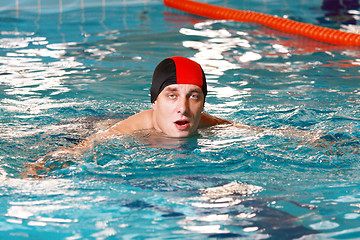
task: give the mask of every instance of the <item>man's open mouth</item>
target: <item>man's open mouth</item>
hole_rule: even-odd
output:
[[[177,129],[183,131],[187,130],[190,125],[190,122],[187,120],[179,120],[175,122],[174,122]]]
[[[174,123],[180,126],[185,126],[189,124],[189,121],[185,120],[181,120],[177,121]]]

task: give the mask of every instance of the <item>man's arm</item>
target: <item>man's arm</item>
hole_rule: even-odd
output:
[[[260,127],[256,127],[252,126],[237,122],[233,122],[228,120],[216,117],[207,113],[203,112],[201,116],[199,127],[206,127],[220,125],[231,125],[241,129],[248,130],[254,132],[264,132],[266,129]]]
[[[218,125],[227,124],[232,124],[232,122],[227,120],[216,117],[207,113],[203,112],[201,115],[199,126],[200,127],[206,127]]]
[[[27,171],[24,175],[24,177],[41,177],[38,175],[38,171],[49,171],[45,165],[48,157],[62,157],[68,154],[73,156],[77,156],[82,154],[91,148],[104,139],[126,134],[131,134],[137,131],[141,130],[152,129],[152,110],[147,110],[134,115],[113,125],[113,126],[106,130],[101,132],[96,133],[88,137],[75,146],[60,149],[56,151],[50,153],[40,158],[34,163],[27,164]]]
[[[289,127],[274,129],[263,127],[253,126],[245,124],[238,122],[234,122],[219,118],[209,114],[203,112],[201,116],[200,123],[200,127],[206,127],[226,124],[224,125],[230,124],[235,127],[249,131],[253,133],[259,134],[259,133],[263,134],[276,135],[283,135],[293,137],[304,137],[312,139],[316,139],[321,135],[304,130],[300,130]]]
[[[50,154],[59,153],[71,153],[75,155],[83,154],[87,150],[93,147],[97,143],[103,139],[105,139],[120,135],[132,134],[137,131],[149,129],[152,129],[152,120],[151,122],[152,114],[152,110],[148,110],[141,112],[134,115],[113,125],[113,126],[106,130],[92,135],[88,137],[75,146],[58,150]]]

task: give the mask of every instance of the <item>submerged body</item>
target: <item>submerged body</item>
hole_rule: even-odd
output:
[[[178,138],[188,137],[196,133],[198,128],[212,126],[222,124],[230,124],[231,122],[211,115],[203,112],[207,90],[206,80],[204,72],[199,64],[189,59],[182,57],[172,57],[164,60],[157,66],[154,72],[151,90],[151,96],[152,108],[148,110],[143,111],[117,123],[108,129],[97,133],[89,137],[72,147],[58,150],[47,155],[61,157],[65,154],[79,155],[90,149],[100,141],[120,135],[133,134],[139,131],[145,131],[152,132],[169,137]],[[45,169],[46,157],[38,160],[35,164],[31,164],[27,175],[38,176],[37,171]]]

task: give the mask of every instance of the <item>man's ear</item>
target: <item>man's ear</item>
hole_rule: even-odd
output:
[[[158,101],[155,100],[152,104],[152,109],[155,110],[157,106],[156,103]]]

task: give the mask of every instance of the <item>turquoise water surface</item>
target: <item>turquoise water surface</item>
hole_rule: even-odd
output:
[[[360,48],[334,46],[297,36],[276,31],[254,24],[204,19],[164,7],[161,1],[128,1],[72,2],[62,1],[44,4],[39,1],[2,4],[0,15],[0,239],[256,239],[360,239],[360,169],[359,160],[360,114]],[[39,171],[39,178],[26,177],[27,164],[63,146],[71,146],[95,132],[105,129],[116,121],[151,107],[149,92],[153,69],[163,58],[178,55],[190,57],[202,65],[207,75],[209,92],[205,108],[207,112],[232,121],[260,128],[265,131],[228,126],[220,126],[201,130],[198,135],[183,140],[162,137],[122,136],[102,142],[79,157],[67,156],[46,159],[50,171]],[[358,7],[332,12],[321,8],[323,1],[229,1],[211,1],[211,3],[238,9],[247,9],[285,17],[300,21],[338,29],[356,29],[360,13]]]

